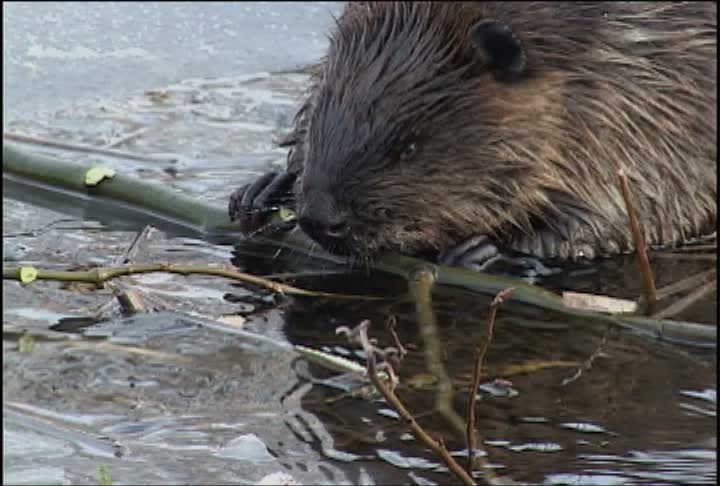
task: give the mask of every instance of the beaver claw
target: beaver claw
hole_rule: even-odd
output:
[[[445,265],[460,267],[475,271],[483,271],[486,267],[499,258],[500,253],[496,245],[492,243],[486,235],[478,235],[470,238],[453,247],[447,249],[441,252],[438,257],[438,262]]]
[[[558,269],[548,268],[537,258],[527,255],[518,255],[511,251],[503,251],[485,235],[478,235],[470,238],[453,247],[441,252],[438,258],[438,262],[446,265],[460,267],[474,271],[482,271],[499,275],[522,279],[532,283],[536,281],[538,276],[545,276],[557,273]]]
[[[230,197],[228,209],[230,220],[238,222],[242,232],[247,233],[255,232],[266,224],[270,218],[272,212],[286,205],[292,205],[294,197],[291,191],[295,176],[286,172],[268,172],[253,182],[234,191]]]

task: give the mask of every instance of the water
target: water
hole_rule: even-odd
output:
[[[392,411],[359,381],[299,358],[287,348],[290,343],[301,344],[363,362],[362,354],[334,332],[336,326],[372,319],[371,333],[384,347],[392,342],[382,323],[389,314],[399,317],[398,336],[410,352],[399,367],[398,394],[429,432],[444,437],[450,451],[459,455],[466,445],[433,406],[438,385],[422,358],[425,347],[402,279],[323,265],[288,250],[271,259],[249,245],[237,247],[206,242],[169,227],[151,234],[135,263],[159,261],[203,265],[233,265],[256,274],[328,270],[287,280],[300,287],[387,296],[382,303],[282,297],[215,277],[148,274],[125,278],[117,284],[140,291],[153,313],[127,317],[113,302],[114,285],[3,282],[3,363],[4,481],[15,484],[98,484],[100,466],[105,466],[114,483],[253,483],[272,473],[285,473],[306,484],[451,482],[436,458],[414,440]],[[285,160],[273,142],[287,130],[308,80],[299,67],[319,59],[336,4],[262,3],[240,4],[12,4],[4,6],[5,130],[102,146],[136,133],[117,149],[175,157],[176,163],[133,161],[39,148],[31,149],[84,162],[100,160],[121,170],[223,206],[232,190]],[[477,400],[477,424],[487,458],[498,474],[519,481],[551,484],[714,483],[716,478],[716,351],[667,344],[629,333],[508,306],[500,309]],[[35,265],[42,268],[73,269],[112,264],[147,220],[98,203],[4,183],[4,265]],[[442,291],[435,298],[443,363],[457,390],[454,404],[462,414],[472,371],[472,353],[483,334],[489,301],[472,294]],[[632,297],[642,294],[633,260],[629,257],[607,260],[546,281],[546,286]],[[711,261],[652,259],[659,286],[707,268]],[[686,320],[717,323],[715,294],[682,313]],[[270,340],[252,340],[232,331],[237,324]],[[26,332],[33,336],[31,352],[19,352]],[[233,325],[216,322],[233,315]]]
[[[318,60],[326,45],[324,32],[331,22],[330,12],[339,12],[341,5],[331,2],[298,3],[294,2],[259,2],[243,5],[221,2],[186,3],[144,2],[137,4],[122,2],[51,2],[38,5],[31,2],[12,2],[3,9],[4,44],[3,57],[4,119],[26,118],[37,111],[50,113],[71,102],[125,95],[194,77],[213,78],[294,67]]]

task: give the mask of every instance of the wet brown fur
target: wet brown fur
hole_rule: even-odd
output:
[[[410,253],[445,248],[475,234],[490,234],[516,249],[544,257],[572,258],[615,253],[633,248],[625,210],[615,175],[622,168],[629,180],[637,211],[650,245],[669,245],[715,231],[717,182],[716,159],[716,3],[588,2],[536,2],[420,3],[382,2],[348,5],[330,37],[330,46],[287,143],[294,146],[288,158],[288,170],[299,175],[295,188],[299,211],[314,205],[330,205],[350,218],[352,251],[366,256],[384,248]],[[503,81],[494,78],[472,38],[471,28],[480,19],[493,19],[509,25],[526,50],[528,71],[521,80]],[[419,147],[413,160],[402,160],[399,154],[412,141]]]

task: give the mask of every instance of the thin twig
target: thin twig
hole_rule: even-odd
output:
[[[466,417],[466,435],[468,454],[468,459],[467,468],[468,474],[472,475],[474,467],[474,452],[477,446],[477,432],[475,426],[475,407],[477,390],[479,386],[484,358],[490,342],[492,340],[494,324],[498,307],[509,298],[514,289],[512,286],[497,293],[490,305],[490,309],[486,325],[486,331],[485,336],[481,343],[476,346],[473,372],[473,376],[469,393]]]
[[[698,286],[713,278],[718,271],[714,268],[695,274],[666,286],[657,289],[657,297],[659,301],[674,294],[682,292]]]
[[[135,259],[137,255],[141,250],[145,250],[144,246],[150,238],[150,236],[154,229],[151,225],[146,225],[141,231],[137,233],[130,244],[122,254],[113,259],[113,265],[120,265],[130,263]]]
[[[347,270],[319,270],[315,271],[287,272],[274,273],[261,275],[262,277],[267,279],[286,280],[301,278],[307,278],[322,277],[346,274]]]
[[[717,250],[717,243],[698,244],[678,247],[668,251],[668,253],[687,253],[708,251],[712,251]]]
[[[561,383],[561,386],[566,386],[571,383],[577,380],[582,374],[584,370],[590,370],[595,360],[603,353],[603,349],[607,342],[609,333],[613,327],[608,326],[606,329],[602,339],[600,343],[595,350],[587,360],[580,366],[577,369],[573,375],[564,379]]]
[[[218,276],[240,281],[268,289],[280,293],[303,296],[332,298],[346,300],[378,300],[382,298],[372,296],[348,295],[312,291],[276,282],[249,274],[223,268],[204,266],[181,265],[162,263],[130,265],[103,268],[99,267],[88,271],[56,271],[37,269],[37,280],[55,280],[94,283],[101,283],[116,277],[134,274],[160,272],[174,273],[184,275],[197,274]],[[19,280],[21,267],[3,267],[3,278]]]
[[[51,437],[61,440],[63,444],[68,444],[96,457],[121,457],[126,449],[110,437],[104,439],[81,428],[74,424],[68,422],[63,417],[53,413],[34,404],[29,404],[18,402],[3,401],[3,418],[13,422],[17,428],[21,426],[21,430],[38,432],[44,437]]]
[[[95,146],[37,137],[17,133],[7,132],[3,132],[3,139],[12,140],[23,143],[45,146],[80,152],[101,154],[121,158],[128,159],[149,161],[169,163],[178,161],[175,157],[171,157],[154,155],[146,155],[113,149],[104,148]]]
[[[403,359],[407,353],[406,348],[402,344],[396,331],[397,323],[397,317],[390,315],[387,320],[386,325],[388,330],[393,340],[394,344],[398,351],[400,359]]]
[[[648,258],[647,253],[647,246],[645,240],[644,235],[634,209],[631,198],[627,180],[624,171],[620,170],[617,174],[619,184],[625,203],[638,260],[639,269],[641,274],[647,302],[647,314],[651,313],[654,306],[657,300],[654,280]]]
[[[54,220],[38,228],[28,230],[15,233],[7,233],[3,234],[3,238],[13,238],[26,236],[29,237],[36,237],[53,228],[56,224],[68,222],[73,222],[74,219],[61,217]]]
[[[103,148],[108,149],[121,145],[148,132],[151,126],[146,126],[139,129],[119,137],[105,144]]]
[[[672,259],[678,261],[717,261],[717,253],[685,252],[652,252],[652,258],[667,259]]]
[[[71,345],[73,347],[91,350],[97,350],[107,352],[114,352],[123,353],[157,359],[163,361],[186,362],[191,362],[192,358],[190,356],[156,350],[129,345],[112,343],[105,341],[96,341],[92,342],[82,341],[73,341]]]
[[[136,313],[143,313],[148,311],[148,307],[145,303],[142,293],[134,289],[129,288],[123,283],[122,278],[117,281],[108,282],[108,285],[113,291],[124,312],[133,314]],[[151,225],[146,225],[141,231],[137,233],[130,244],[121,255],[116,256],[113,260],[112,265],[132,264],[140,251],[145,250],[145,246],[153,229]]]
[[[437,440],[431,437],[419,424],[390,387],[378,377],[376,359],[376,348],[370,341],[367,332],[370,322],[365,320],[349,333],[348,337],[354,334],[359,338],[367,357],[367,370],[368,376],[373,384],[389,404],[409,426],[412,433],[419,441],[429,447],[465,485],[476,485],[475,481],[457,462],[449,453],[442,440]]]
[[[685,297],[677,301],[652,315],[653,318],[661,319],[673,317],[680,313],[704,297],[717,289],[717,280],[715,279],[709,282],[708,282],[696,289]]]

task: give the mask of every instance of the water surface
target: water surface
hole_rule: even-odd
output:
[[[460,454],[466,445],[444,418],[432,410],[438,386],[423,360],[424,343],[403,281],[383,275],[322,264],[293,251],[265,252],[250,245],[220,245],[166,228],[151,234],[136,262],[233,265],[256,274],[327,271],[287,280],[300,287],[386,296],[383,302],[346,304],[331,300],[282,297],[215,277],[147,274],[118,282],[143,293],[154,313],[126,317],[113,302],[113,287],[38,282],[28,286],[3,281],[3,361],[4,481],[13,484],[98,484],[98,466],[106,467],[115,484],[252,483],[271,473],[286,473],[306,484],[452,482],[436,458],[416,442],[386,404],[357,381],[301,359],[287,348],[293,342],[364,362],[361,354],[333,332],[337,326],[372,319],[372,333],[383,346],[392,344],[383,324],[388,314],[399,317],[398,335],[410,352],[398,369],[401,381],[396,392],[431,433],[443,436],[451,452]],[[41,148],[31,149],[82,162],[103,162],[123,171],[219,205],[225,205],[231,191],[272,167],[283,166],[285,154],[274,143],[288,129],[308,79],[298,68],[319,58],[325,45],[324,32],[340,5],[288,3],[215,4],[175,3],[43,4],[6,4],[4,42],[5,130],[102,146],[135,134],[116,148],[142,153],[173,156],[175,163],[134,161]],[[520,481],[551,484],[714,483],[716,479],[716,353],[508,305],[500,311],[478,395],[477,424],[487,458],[498,474]],[[124,251],[147,220],[100,205],[6,183],[3,202],[4,264],[73,270],[109,264]],[[482,340],[489,299],[457,291],[441,291],[435,297],[443,362],[458,391],[454,405],[464,410],[475,345]],[[567,288],[633,298],[642,293],[632,257],[621,257],[565,273],[544,283],[551,289]],[[653,258],[658,286],[710,267],[709,261]],[[684,319],[717,323],[715,294],[682,314]],[[243,328],[276,342],[251,340],[216,322],[222,316],[241,316]],[[34,337],[31,352],[19,352],[22,336],[29,331]]]

